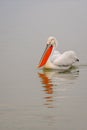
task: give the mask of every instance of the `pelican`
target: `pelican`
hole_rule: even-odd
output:
[[[52,36],[48,38],[45,50],[43,54],[39,63],[38,68],[42,68],[41,67],[48,69],[53,69],[66,70],[70,69],[73,65],[74,66],[75,63],[79,61],[79,59],[77,57],[75,52],[73,51],[66,51],[62,54],[58,51],[56,50],[58,43],[55,37]]]

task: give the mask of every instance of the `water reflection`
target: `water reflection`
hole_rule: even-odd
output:
[[[50,78],[47,76],[45,71],[42,72],[44,73],[38,73],[40,78],[42,79],[42,84],[44,88],[44,90],[47,95],[45,95],[44,99],[45,97],[46,101],[45,105],[47,105],[49,107],[54,107],[52,106],[53,98],[53,84],[51,78]]]
[[[60,101],[64,99],[66,95],[65,93],[70,87],[71,89],[71,85],[75,82],[75,78],[76,80],[79,74],[79,72],[77,68],[73,68],[75,69],[71,69],[69,72],[61,73],[60,73],[56,70],[47,70],[45,69],[38,73],[39,76],[41,80],[42,86],[44,89],[43,91],[45,92],[44,97],[45,101],[44,105],[45,105],[49,108],[54,108],[56,106],[55,102],[56,104],[56,100]]]

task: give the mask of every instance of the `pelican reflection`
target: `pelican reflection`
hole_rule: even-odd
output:
[[[63,92],[67,91],[68,88],[69,90],[70,85],[74,83],[76,78],[78,77],[79,73],[79,72],[76,68],[76,70],[74,69],[73,71],[73,69],[68,72],[62,73],[60,73],[56,70],[49,70],[43,69],[45,70],[41,70],[43,71],[38,73],[38,74],[41,80],[42,86],[43,87],[44,87],[45,94],[44,97],[45,101],[45,105],[50,108],[56,107],[55,106],[54,104],[56,99],[59,99],[59,101],[65,98],[65,93]]]

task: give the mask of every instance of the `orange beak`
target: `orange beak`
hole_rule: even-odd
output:
[[[49,57],[50,56],[53,49],[53,46],[51,44],[47,44],[46,48],[41,58],[40,62],[38,66],[38,68],[43,67],[46,63]]]

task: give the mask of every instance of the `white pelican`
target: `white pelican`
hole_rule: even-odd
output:
[[[49,69],[53,69],[66,70],[70,69],[74,64],[75,63],[79,61],[79,59],[77,57],[75,52],[73,51],[67,51],[62,54],[56,50],[57,45],[57,41],[56,38],[52,37],[49,37],[47,41],[46,49],[45,50],[41,58],[40,62],[38,66],[38,68],[43,67]]]

